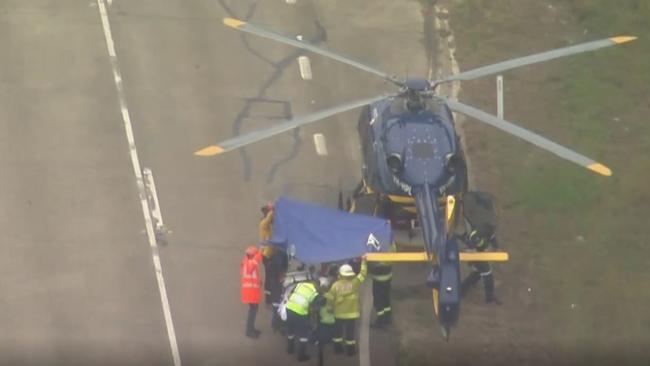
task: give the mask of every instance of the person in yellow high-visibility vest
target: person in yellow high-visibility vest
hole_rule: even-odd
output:
[[[368,264],[368,269],[372,282],[373,304],[377,314],[377,317],[372,327],[383,327],[391,323],[392,317],[392,311],[390,294],[391,290],[392,272],[392,265],[388,262],[372,262]],[[389,249],[390,252],[396,252],[396,245],[393,241]]]
[[[324,366],[324,345],[331,343],[334,336],[335,324],[336,320],[332,311],[327,305],[326,297],[321,296],[318,301],[319,305],[318,316],[318,324],[315,332],[314,333],[314,339],[315,343],[318,347],[318,366]],[[319,277],[319,290],[322,295],[329,290],[330,283],[330,279],[326,277]]]
[[[274,284],[273,282],[278,275],[273,272],[271,264],[271,260],[275,253],[275,247],[268,244],[268,240],[271,238],[274,213],[274,205],[270,202],[260,208],[263,216],[263,217],[259,224],[259,238],[262,245],[262,254],[265,273],[264,289],[265,297],[265,303],[268,305],[272,304],[271,289]]]
[[[313,282],[308,281],[304,281],[297,284],[292,291],[287,300],[286,306],[287,320],[287,353],[292,354],[294,351],[295,338],[298,337],[298,362],[309,361],[310,357],[307,353],[307,345],[311,330],[310,313],[310,309],[317,299],[319,295],[318,289]]]
[[[343,344],[345,341],[345,348],[349,356],[356,355],[356,338],[355,334],[356,322],[360,315],[359,292],[361,283],[365,280],[367,272],[367,264],[364,255],[360,269],[359,274],[355,274],[351,266],[347,264],[342,265],[339,269],[339,278],[332,286],[325,296],[328,302],[328,306],[332,309],[335,319],[335,334],[333,340],[336,353],[343,353]]]

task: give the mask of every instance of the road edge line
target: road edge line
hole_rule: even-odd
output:
[[[116,53],[106,7],[105,0],[97,0],[98,7],[101,19],[104,36],[112,68],[113,75],[126,135],[129,146],[129,150],[134,173],[136,181],[140,200],[148,239],[151,250],[153,263],[160,296],[163,313],[165,320],[174,366],[181,366],[180,357],[168,298],[159,253],[143,180],[143,176],[136,147],[132,125],[123,87],[122,78]]]

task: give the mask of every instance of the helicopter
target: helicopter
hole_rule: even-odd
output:
[[[467,189],[467,167],[452,113],[457,112],[494,127],[601,175],[609,176],[613,173],[607,166],[510,122],[471,106],[436,94],[436,87],[444,83],[470,80],[537,63],[633,41],[637,37],[621,36],[602,39],[508,60],[463,72],[437,80],[419,79],[402,79],[342,55],[286,35],[235,18],[224,18],[223,22],[226,26],[318,54],[378,76],[398,87],[396,92],[351,102],[287,120],[269,128],[253,131],[198,150],[194,154],[198,156],[212,156],[235,150],[276,135],[350,110],[362,108],[357,126],[363,159],[362,181],[354,196],[373,195],[382,199],[392,212],[411,213],[417,217],[424,241],[424,253],[369,253],[368,260],[402,262],[430,262],[427,284],[432,288],[434,312],[440,324],[443,335],[448,339],[450,328],[458,322],[460,311],[460,261],[507,261],[507,253],[465,253],[459,250],[458,236],[454,234],[462,215],[462,198]]]

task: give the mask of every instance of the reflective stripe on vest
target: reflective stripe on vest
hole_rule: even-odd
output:
[[[475,248],[479,251],[481,251],[485,250],[488,246],[488,244],[489,244],[487,240],[480,236],[477,230],[473,230],[470,234],[469,236],[469,240],[474,243]]]
[[[246,259],[242,262],[241,269],[241,284],[242,288],[260,288],[259,273],[258,275],[259,268],[257,262],[253,260]]]
[[[385,262],[380,262],[374,263],[370,266],[369,265],[369,270],[371,277],[374,281],[378,281],[383,282],[390,280],[392,277],[392,267],[389,263]]]
[[[297,314],[302,315],[308,315],[309,311],[309,306],[314,300],[318,294],[318,293],[314,285],[310,283],[299,283],[289,297],[287,304],[287,309],[291,310]]]
[[[375,263],[370,263],[368,268],[372,279],[375,281],[384,282],[392,279],[392,267],[391,263],[387,262],[373,262]],[[397,252],[397,247],[395,242],[392,242],[388,250],[389,253],[393,253]]]
[[[335,323],[335,319],[334,314],[330,311],[328,310],[326,306],[322,306],[319,311],[320,321],[321,324],[333,324]]]
[[[242,279],[246,279],[246,280],[250,279],[255,280],[258,278],[257,271],[254,270],[250,272],[252,273],[245,273],[245,271],[242,275]]]

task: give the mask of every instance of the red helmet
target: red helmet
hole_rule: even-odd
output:
[[[263,206],[261,207],[261,211],[264,216],[266,216],[269,212],[273,210],[274,208],[273,202],[268,202]]]
[[[251,257],[255,256],[258,252],[259,251],[257,247],[255,246],[249,246],[246,250],[245,252],[247,256]]]

